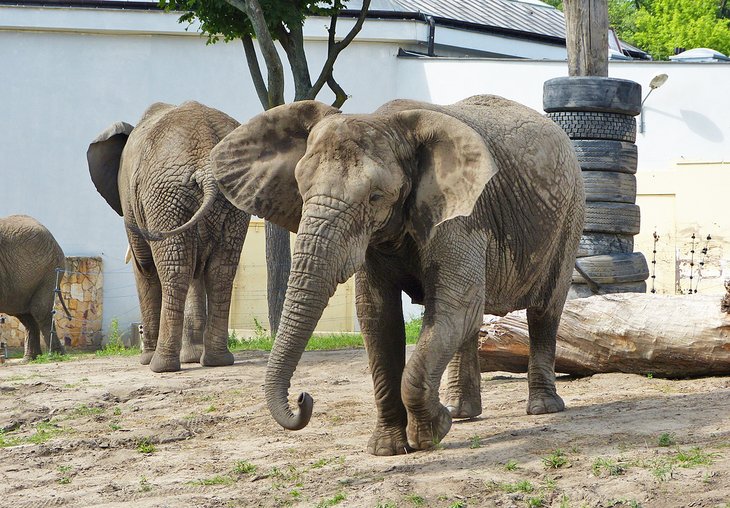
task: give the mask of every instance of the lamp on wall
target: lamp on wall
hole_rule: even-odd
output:
[[[650,90],[644,98],[641,103],[640,120],[639,128],[639,132],[643,134],[645,130],[644,113],[643,105],[654,90],[662,86],[668,79],[668,74],[659,74],[652,78],[649,84]]]

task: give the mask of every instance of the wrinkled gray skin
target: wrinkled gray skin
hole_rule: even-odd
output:
[[[155,372],[178,371],[182,362],[199,362],[205,366],[231,365],[235,359],[227,347],[228,323],[232,285],[246,233],[250,216],[229,203],[218,190],[210,173],[209,152],[221,139],[239,125],[235,120],[219,111],[195,102],[186,102],[179,106],[157,103],[149,107],[136,127],[120,122],[113,124],[90,144],[87,155],[91,177],[97,189],[116,212],[124,217],[128,239],[134,261],[134,269],[144,327],[144,349],[140,360]]]
[[[27,331],[24,353],[24,360],[35,359],[41,352],[40,338],[42,334],[48,348],[53,318],[53,312],[57,273],[57,269],[65,269],[65,257],[61,248],[50,232],[34,218],[23,215],[14,215],[0,218],[0,311],[19,319]],[[63,353],[64,349],[54,333],[52,348],[54,352]]]
[[[476,96],[446,107],[411,101],[393,101],[371,115],[341,115],[336,109],[314,102],[303,102],[272,109],[232,132],[211,153],[214,175],[224,193],[238,207],[298,232],[282,320],[268,364],[265,386],[267,402],[273,417],[284,427],[297,430],[308,424],[313,402],[307,393],[300,394],[296,415],[287,404],[290,381],[307,341],[337,285],[356,273],[356,307],[370,362],[378,417],[367,451],[381,456],[432,447],[447,434],[453,417],[473,417],[481,412],[477,339],[482,316],[526,308],[530,333],[528,414],[562,411],[565,407],[555,388],[554,364],[557,326],[568,289],[584,216],[584,195],[580,170],[567,135],[555,124],[529,108],[496,96]],[[419,342],[406,365],[401,290],[426,307]],[[450,362],[446,406],[439,402],[439,383]],[[294,202],[303,204],[300,217]]]

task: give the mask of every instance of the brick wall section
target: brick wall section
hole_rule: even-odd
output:
[[[102,335],[103,288],[102,258],[98,257],[73,257],[66,257],[67,271],[61,282],[60,287],[65,302],[73,319],[67,319],[60,303],[56,300],[56,327],[59,338],[67,347],[85,349],[94,349],[100,346]],[[25,336],[25,327],[16,319],[1,313],[0,316],[6,317],[4,324],[0,324],[0,340],[8,343],[9,348],[23,348]]]

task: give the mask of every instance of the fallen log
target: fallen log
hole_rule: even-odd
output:
[[[582,377],[598,373],[619,372],[675,378],[715,375],[730,375],[730,314],[720,309],[726,307],[728,297],[695,294],[682,296],[625,293],[598,295],[566,302],[558,333],[555,371]],[[480,334],[479,358],[482,372],[503,371],[520,373],[527,372],[529,349],[529,338],[525,311],[517,311],[503,317],[486,316]]]

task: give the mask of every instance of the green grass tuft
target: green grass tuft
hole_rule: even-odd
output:
[[[119,330],[118,319],[114,318],[111,322],[109,330],[107,344],[101,349],[96,352],[96,356],[102,357],[115,356],[134,356],[140,354],[141,350],[137,347],[127,348],[123,343]]]
[[[35,364],[43,364],[70,361],[74,359],[73,355],[67,354],[62,354],[54,352],[49,353],[47,352],[38,356],[34,359],[28,363]]]

